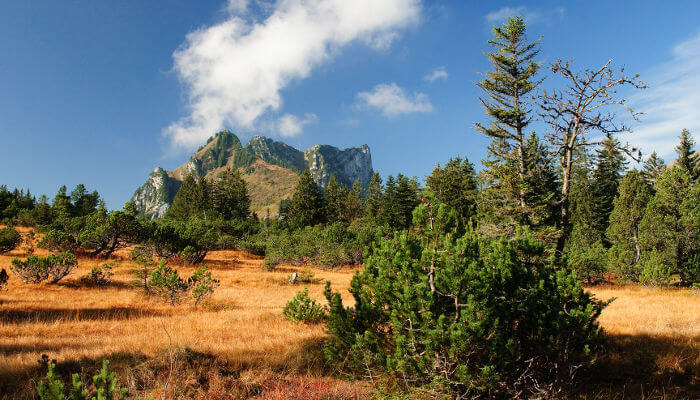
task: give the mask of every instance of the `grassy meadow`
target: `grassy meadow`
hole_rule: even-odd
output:
[[[81,279],[92,267],[108,260],[82,257],[72,273],[57,284],[25,284],[12,272],[6,291],[0,293],[0,399],[31,399],[36,383],[45,372],[37,361],[43,353],[58,361],[58,371],[65,377],[78,370],[87,378],[98,370],[102,359],[109,359],[122,382],[134,393],[162,398],[165,384],[168,380],[171,352],[175,359],[173,373],[168,388],[168,398],[195,399],[362,399],[382,397],[382,389],[376,389],[368,382],[345,380],[324,365],[322,352],[323,326],[290,323],[281,313],[285,303],[306,285],[312,297],[323,301],[323,282],[330,281],[335,290],[347,288],[353,275],[353,269],[327,270],[313,269],[319,283],[291,285],[287,279],[288,275],[303,268],[286,265],[269,272],[262,268],[262,259],[238,251],[212,251],[205,261],[220,284],[211,298],[195,309],[189,300],[176,307],[157,297],[146,295],[134,282],[133,265],[123,250],[113,258],[114,274],[111,284],[104,287],[88,286]],[[600,320],[609,337],[609,349],[575,396],[582,399],[697,399],[700,367],[700,294],[697,290],[599,286],[589,289],[600,299],[615,299],[604,311]],[[0,267],[9,270],[11,258],[26,256],[21,249],[0,255]],[[180,266],[180,274],[187,277],[194,268]],[[416,394],[416,398],[429,398],[429,394]],[[36,254],[43,255],[45,250],[37,249]],[[351,297],[343,290],[347,302]]]

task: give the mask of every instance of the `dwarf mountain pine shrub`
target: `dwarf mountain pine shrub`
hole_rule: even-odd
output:
[[[69,274],[77,264],[77,258],[70,252],[66,252],[59,254],[52,254],[42,257],[34,255],[29,256],[23,261],[18,258],[14,258],[11,262],[12,263],[11,270],[23,279],[26,283],[39,283],[45,280],[50,280],[50,283],[56,283]]]
[[[200,302],[213,294],[215,288],[219,286],[219,281],[212,278],[212,276],[206,265],[204,265],[197,268],[188,280],[188,285],[192,296],[194,300],[194,306],[196,307]]]
[[[90,285],[97,286],[104,286],[108,285],[111,281],[112,276],[114,275],[112,271],[113,267],[112,263],[104,263],[98,266],[94,266],[90,272],[81,279],[85,282]]]
[[[333,293],[328,285],[325,293],[329,303],[327,330],[329,337],[323,346],[327,361],[359,376],[386,374],[393,375],[408,386],[423,386],[440,379],[450,393],[469,398],[511,398],[517,395],[539,397],[562,391],[569,387],[580,370],[592,364],[602,344],[602,333],[597,320],[604,305],[585,292],[576,274],[545,262],[544,246],[523,234],[512,240],[503,239],[488,241],[468,231],[462,238],[455,235],[455,214],[428,196],[414,212],[414,228],[409,232],[400,232],[376,245],[360,271],[352,279],[350,291],[356,301],[354,307],[345,307],[339,293]]]
[[[175,306],[187,294],[188,286],[187,282],[180,277],[177,271],[169,266],[166,261],[162,261],[158,267],[152,272],[148,285],[150,289],[154,291],[159,295],[169,300],[171,306]]]
[[[308,288],[304,288],[304,290],[298,292],[293,299],[286,304],[283,310],[283,314],[290,320],[294,322],[312,324],[320,322],[324,320],[326,316],[326,311],[324,307],[314,300],[309,297],[308,292]]]
[[[10,227],[7,227],[0,229],[0,253],[5,253],[11,251],[18,246],[21,241],[22,237],[14,228]]]
[[[50,362],[46,359],[48,370],[46,377],[46,382],[42,381],[38,383],[36,391],[37,397],[41,400],[62,400],[66,399],[79,400],[113,400],[117,399],[121,400],[125,399],[128,394],[128,390],[121,387],[120,383],[115,373],[109,371],[109,360],[104,360],[100,372],[92,377],[92,384],[82,382],[80,375],[76,373],[72,374],[72,389],[67,393],[64,392],[64,385],[59,375],[55,372],[56,364],[55,360]]]

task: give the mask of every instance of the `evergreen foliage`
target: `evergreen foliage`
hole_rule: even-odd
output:
[[[647,205],[642,219],[639,226],[640,234],[640,244],[643,251],[657,251],[659,255],[655,259],[666,267],[678,273],[682,284],[688,285],[700,280],[700,267],[697,263],[700,252],[700,183],[693,183],[691,175],[685,167],[677,166],[665,170],[656,182],[656,192]]]
[[[8,252],[14,250],[20,243],[22,239],[21,235],[13,227],[9,227],[0,228],[0,254]]]
[[[381,211],[383,191],[382,180],[379,173],[375,172],[372,176],[367,190],[367,195],[365,201],[365,215],[376,219]]]
[[[9,279],[9,277],[6,270],[3,268],[1,269],[0,270],[0,291],[4,289]]]
[[[597,150],[596,164],[593,173],[593,185],[592,189],[594,193],[596,210],[594,224],[592,228],[604,233],[607,228],[610,215],[613,209],[614,200],[617,193],[619,185],[627,165],[624,154],[619,150],[620,146],[619,140],[609,135],[601,142],[601,148]]]
[[[493,397],[543,395],[537,391],[555,392],[569,386],[580,367],[590,366],[600,348],[601,332],[596,321],[603,306],[584,291],[576,275],[542,262],[544,247],[525,236],[511,240],[485,241],[471,232],[461,237],[455,235],[455,215],[447,207],[428,197],[414,213],[414,231],[395,233],[393,237],[381,241],[352,280],[350,291],[355,299],[355,307],[344,307],[340,294],[325,290],[330,308],[327,325],[329,336],[324,349],[327,360],[341,368],[363,375],[389,373],[410,385],[427,384],[437,379],[445,381],[455,395]]]
[[[325,207],[323,194],[313,180],[311,174],[308,170],[304,170],[301,174],[296,188],[290,203],[287,216],[290,226],[296,228],[302,228],[306,226],[312,226],[325,221]]]
[[[434,194],[437,200],[445,204],[454,209],[462,226],[466,227],[475,216],[476,212],[477,196],[478,190],[475,170],[473,165],[465,158],[462,160],[459,156],[448,161],[442,169],[438,164],[426,181],[428,187]]]
[[[56,365],[55,360],[48,363],[48,371],[46,377],[46,382],[41,381],[37,384],[36,395],[41,400],[63,400],[67,399],[76,400],[112,400],[117,399],[121,400],[125,399],[128,394],[128,390],[121,387],[120,383],[115,373],[109,371],[109,360],[104,360],[100,372],[92,378],[92,386],[82,382],[79,374],[75,373],[72,376],[72,388],[68,394],[64,394],[64,386],[59,375],[55,371]]]
[[[161,261],[158,267],[152,272],[148,283],[149,289],[154,291],[157,294],[165,298],[169,301],[171,306],[174,306],[179,303],[182,298],[186,296],[188,288],[187,282],[180,277],[177,271],[169,266],[166,261]]]
[[[494,38],[488,42],[494,47],[494,51],[486,54],[494,69],[486,74],[485,78],[476,84],[486,93],[487,98],[480,98],[488,116],[492,119],[488,127],[477,122],[476,129],[488,136],[504,142],[505,146],[513,149],[516,178],[515,187],[521,215],[521,223],[526,223],[526,193],[527,189],[525,151],[526,143],[525,130],[531,121],[531,106],[528,95],[542,82],[536,77],[541,65],[533,60],[539,53],[539,39],[533,42],[527,42],[525,22],[521,16],[508,18],[504,24],[493,29]]]
[[[700,173],[700,157],[698,157],[694,149],[695,143],[691,134],[687,129],[683,129],[680,136],[680,143],[675,149],[678,155],[677,164],[678,165],[686,169],[690,174],[693,181],[698,181]]]
[[[646,183],[653,189],[657,178],[658,178],[663,171],[665,167],[665,162],[656,152],[652,152],[650,156],[645,160],[641,174]]]
[[[311,324],[318,323],[324,320],[326,316],[326,309],[317,302],[309,297],[308,292],[308,288],[304,288],[304,290],[298,292],[293,299],[287,302],[283,310],[283,315],[293,322]]]
[[[70,252],[65,252],[60,254],[53,254],[43,257],[32,255],[23,260],[15,257],[11,262],[11,270],[23,279],[26,283],[39,283],[45,280],[49,280],[52,284],[56,283],[69,274],[77,264],[77,258]]]
[[[226,220],[235,219],[246,219],[250,214],[250,206],[251,202],[248,193],[245,181],[242,178],[238,170],[228,169],[219,174],[217,179],[214,184],[212,197],[214,210],[217,212],[218,216]]]
[[[412,219],[412,213],[414,209],[420,202],[420,192],[418,183],[415,178],[410,179],[402,174],[398,174],[396,178],[390,175],[387,179],[382,199],[381,211],[379,215],[379,222],[383,224],[387,224],[393,229],[401,230],[406,229],[411,225]]]
[[[606,231],[606,236],[611,245],[610,255],[611,269],[626,278],[634,280],[638,279],[636,264],[641,260],[641,247],[639,241],[639,226],[642,219],[648,202],[652,195],[652,190],[645,181],[643,175],[635,170],[630,170],[623,178],[619,186],[619,192],[614,201],[614,206],[609,219],[609,224]]]
[[[214,292],[215,288],[219,286],[219,281],[213,278],[207,266],[204,265],[197,268],[188,280],[188,284],[193,298],[195,308],[203,300],[211,296]]]

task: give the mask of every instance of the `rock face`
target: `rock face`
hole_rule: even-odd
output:
[[[132,200],[141,214],[154,218],[162,217],[167,211],[171,204],[172,200],[180,187],[181,181],[170,177],[162,168],[158,167],[150,174],[145,184],[137,189],[132,198]]]
[[[145,184],[136,190],[132,199],[138,211],[143,215],[153,219],[163,217],[170,206],[176,193],[185,177],[191,174],[197,179],[204,177],[213,179],[226,168],[237,168],[248,186],[252,210],[260,215],[276,215],[281,201],[292,196],[299,174],[305,169],[309,169],[318,186],[325,188],[332,175],[343,185],[350,186],[358,179],[366,188],[373,173],[370,150],[367,145],[342,150],[328,145],[318,145],[302,152],[284,143],[261,136],[254,136],[244,147],[234,133],[223,131],[208,140],[207,144],[194,153],[186,163],[171,171],[166,171],[159,167],[150,174]]]

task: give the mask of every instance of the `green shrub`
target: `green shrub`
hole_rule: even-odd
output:
[[[162,261],[158,267],[153,272],[147,286],[161,296],[169,300],[171,306],[175,306],[187,294],[188,286],[187,282],[180,277],[177,271],[169,266],[166,261]]]
[[[5,253],[11,251],[17,247],[21,241],[22,237],[14,228],[10,227],[7,227],[0,229],[0,253]]]
[[[651,286],[665,286],[669,284],[671,280],[671,276],[673,272],[673,268],[669,263],[667,259],[662,252],[652,249],[651,251],[643,253],[642,257],[639,264],[639,283]]]
[[[51,254],[45,257],[41,257],[33,255],[29,256],[23,261],[16,257],[11,261],[12,265],[11,270],[21,277],[25,282],[32,283],[39,283],[45,280],[49,279],[51,283],[56,283],[69,274],[77,264],[77,258],[70,252],[66,252],[59,254]]]
[[[65,231],[56,229],[51,229],[44,234],[44,235],[37,245],[39,248],[43,248],[53,252],[59,252],[74,251],[78,246],[78,244],[74,237]]]
[[[50,362],[46,361],[48,366],[48,371],[46,377],[46,382],[42,381],[38,383],[36,391],[37,397],[41,400],[61,400],[69,398],[73,400],[102,400],[125,399],[128,394],[128,390],[122,387],[114,372],[109,372],[109,360],[104,360],[100,371],[97,375],[93,376],[92,384],[86,384],[81,381],[79,374],[75,373],[72,376],[72,388],[69,393],[64,393],[64,386],[59,375],[55,371],[56,365],[55,360]]]
[[[587,283],[595,283],[603,280],[605,272],[607,271],[607,251],[600,240],[590,246],[574,249],[569,249],[567,256],[567,262],[569,267],[581,277],[586,279]]]
[[[212,276],[206,265],[204,265],[196,269],[193,274],[188,280],[188,284],[193,298],[195,307],[204,299],[212,295],[215,288],[219,286],[219,281],[212,278]]]
[[[290,320],[294,322],[311,324],[320,322],[324,320],[326,316],[326,309],[308,296],[308,289],[306,288],[303,290],[298,292],[293,299],[286,304],[283,310],[283,314]]]
[[[380,241],[365,261],[363,270],[354,276],[350,290],[355,300],[353,307],[344,307],[340,294],[326,288],[329,310],[326,327],[329,336],[324,345],[326,360],[340,368],[361,376],[372,374],[394,375],[398,381],[414,386],[428,385],[438,379],[444,381],[453,396],[495,398],[538,397],[565,389],[576,382],[577,373],[594,362],[603,338],[597,320],[604,305],[585,292],[576,274],[545,262],[545,246],[522,235],[511,241],[504,239],[489,241],[469,232],[462,237],[456,236],[454,212],[428,198],[414,212],[413,229]]]
[[[130,258],[139,266],[134,270],[134,274],[137,280],[142,283],[144,290],[148,291],[148,280],[153,263],[152,251],[151,248],[140,245],[133,248],[130,253]]]
[[[83,282],[84,282],[90,285],[99,286],[104,286],[108,285],[111,281],[112,276],[114,275],[112,271],[113,265],[108,263],[104,263],[99,266],[94,266],[91,271],[87,275],[82,278]]]

